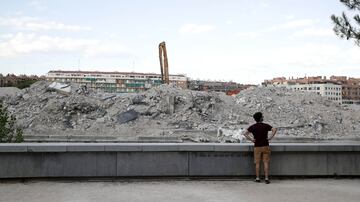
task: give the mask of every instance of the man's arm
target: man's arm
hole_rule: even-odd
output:
[[[251,141],[251,142],[255,142],[255,139],[250,136],[250,133],[247,129],[244,134],[244,135],[246,138],[247,139]]]
[[[275,136],[275,135],[277,131],[277,128],[271,128],[272,133],[271,136],[267,139],[270,140]]]

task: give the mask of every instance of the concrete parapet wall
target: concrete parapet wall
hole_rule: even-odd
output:
[[[20,144],[0,144],[0,178],[58,177],[124,177],[159,176],[243,176],[254,175],[253,148],[251,144],[247,144],[185,143],[24,143]],[[288,176],[330,176],[335,175],[360,176],[360,144],[310,143],[275,143],[271,145],[272,150],[270,171],[271,175]]]

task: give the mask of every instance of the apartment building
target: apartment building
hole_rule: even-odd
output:
[[[332,76],[331,75],[330,80],[335,81],[340,84],[342,85],[342,91],[343,103],[346,104],[352,104],[357,103],[355,104],[360,104],[360,78],[348,78],[344,76],[336,77],[338,76]]]
[[[338,84],[330,83],[314,83],[312,84],[301,84],[285,85],[285,87],[296,91],[303,91],[312,92],[316,93],[329,100],[331,100],[340,104],[342,104],[342,86]]]
[[[263,80],[265,81],[261,84],[264,85],[276,85],[287,84],[288,80],[287,81],[286,77],[278,77],[274,78],[270,80]]]
[[[316,77],[292,78],[287,79],[284,77],[280,77],[274,78],[270,80],[265,80],[262,84],[264,85],[281,86],[285,87],[289,89],[302,91],[313,92],[318,94],[324,97],[329,100],[342,104],[343,102],[343,86],[336,80],[330,80],[325,77],[319,76],[314,76]]]
[[[328,81],[324,75],[324,77],[320,76],[316,76],[312,77],[294,78],[292,77],[287,79],[286,77],[278,77],[268,80],[263,80],[265,81],[261,84],[264,85],[271,85],[290,84],[288,85],[295,84],[305,84],[320,83],[324,83]],[[335,81],[330,81],[333,82]]]
[[[360,78],[355,78],[343,76],[331,76],[328,80],[326,77],[318,76],[313,77],[309,77],[297,78],[296,79],[292,78],[278,77],[270,80],[266,80],[261,84],[265,85],[272,85],[276,86],[281,85],[283,86],[301,84],[301,85],[310,84],[325,84],[327,83],[337,85],[341,85],[342,90],[341,92],[342,100],[341,98],[343,104],[360,104]],[[328,99],[335,99],[337,98],[332,96],[337,94],[339,92],[333,92],[324,92],[324,96],[328,97]],[[331,89],[336,87],[329,86]],[[309,87],[305,86],[303,87]]]
[[[49,81],[55,81],[60,82],[67,83],[71,82],[80,84],[96,90],[102,90],[106,92],[116,93],[135,92],[141,92],[146,90],[154,86],[157,86],[161,84],[161,75],[152,73],[121,72],[109,72],[87,71],[48,71],[46,78]],[[188,78],[184,75],[169,75],[170,83],[175,84],[180,87],[185,89],[188,85]]]

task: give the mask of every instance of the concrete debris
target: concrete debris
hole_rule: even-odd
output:
[[[20,93],[20,89],[19,89],[15,87],[0,87],[0,99],[5,99],[5,97],[10,97],[18,95]]]
[[[243,134],[244,130],[244,129],[233,130],[225,129],[221,127],[219,127],[217,133],[217,137],[218,137],[220,142],[226,142],[230,141],[225,138],[230,137],[231,137],[231,141],[234,142],[244,142],[246,138],[245,137]]]
[[[114,98],[117,96],[115,95],[109,95],[107,96],[106,96],[101,99],[102,101]]]
[[[71,93],[71,86],[68,84],[64,84],[56,82],[51,83],[48,87],[50,90],[54,90],[60,93],[66,94],[67,95]]]
[[[23,128],[25,135],[82,135],[107,136],[111,135],[120,137],[125,141],[136,140],[140,137],[170,137],[184,141],[207,142],[245,142],[242,132],[254,122],[252,116],[257,111],[262,111],[266,122],[280,129],[277,137],[294,138],[310,138],[322,140],[332,139],[355,138],[360,138],[360,112],[350,107],[340,106],[334,102],[329,101],[316,94],[305,92],[294,92],[284,88],[268,87],[255,87],[245,90],[234,96],[228,96],[223,93],[184,90],[171,85],[163,85],[152,88],[145,92],[128,94],[112,94],[94,91],[84,86],[73,84],[50,83],[45,81],[39,81],[31,86],[16,93],[2,98],[10,111],[16,115],[18,125]]]
[[[79,94],[81,94],[88,95],[89,93],[89,92],[86,85],[82,85],[78,87],[78,90],[77,88],[75,92]]]
[[[125,112],[120,113],[117,118],[118,118],[118,122],[121,124],[126,123],[133,120],[137,119],[139,115],[140,114],[133,109],[130,110]]]

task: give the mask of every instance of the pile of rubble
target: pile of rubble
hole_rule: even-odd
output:
[[[20,93],[20,89],[19,89],[15,87],[0,87],[0,100],[5,98],[7,97],[14,96],[18,93]]]
[[[73,84],[65,85],[40,81],[14,95],[3,99],[9,110],[16,115],[18,125],[23,128],[25,135],[72,135],[119,136],[123,141],[136,140],[145,137],[177,137],[184,140],[207,142],[234,142],[242,140],[241,132],[253,123],[252,114],[258,111],[264,112],[266,122],[279,128],[278,137],[307,137],[319,139],[340,139],[344,137],[360,137],[360,114],[354,110],[345,108],[323,98],[316,94],[294,92],[281,88],[262,87],[246,89],[236,96],[228,96],[223,93],[194,91],[181,89],[174,86],[162,85],[141,93],[125,94],[108,94],[94,91],[83,86]]]
[[[296,137],[311,137],[317,139],[340,139],[344,137],[355,137],[359,136],[360,128],[360,116],[359,111],[353,110],[326,99],[315,93],[301,92],[299,91],[295,92],[285,88],[269,87],[262,87],[258,88],[250,88],[240,93],[236,98],[237,105],[240,105],[240,114],[246,114],[250,115],[258,111],[262,111],[266,120],[279,129],[279,136]]]

